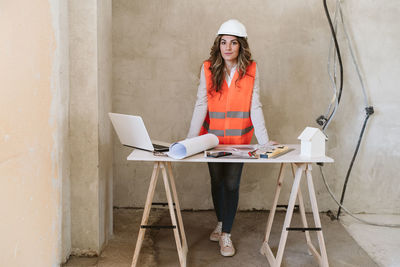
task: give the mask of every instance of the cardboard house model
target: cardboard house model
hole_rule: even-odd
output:
[[[324,133],[317,128],[310,127],[306,127],[303,131],[298,138],[299,139],[301,140],[301,154],[302,156],[311,157],[324,157],[325,155],[325,143],[327,139]]]

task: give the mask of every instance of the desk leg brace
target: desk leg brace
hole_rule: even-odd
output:
[[[277,253],[275,257],[268,243],[274,217],[283,181],[283,169],[284,163],[282,163],[278,178],[278,180],[273,203],[268,219],[265,238],[260,250],[261,254],[265,255],[271,266],[280,266],[282,261],[285,245],[287,240],[288,232],[287,227],[289,229],[297,196],[298,198],[301,217],[304,228],[308,228],[305,212],[303,199],[300,188],[300,184],[302,176],[302,172],[306,171],[310,196],[315,223],[315,227],[321,227],[312,179],[311,172],[311,164],[300,164],[295,172],[292,164],[292,171],[294,175],[294,181],[290,196],[287,210]],[[318,231],[317,234],[322,257],[320,255],[312,244],[309,231],[305,231],[306,239],[309,251],[315,256],[320,266],[328,267],[328,262],[322,231]]]
[[[180,208],[175,186],[175,184],[170,163],[156,162],[155,161],[147,196],[142,219],[141,225],[147,225],[148,220],[154,194],[160,169],[161,167],[162,172],[166,195],[167,197],[169,210],[171,218],[172,225],[176,227],[173,228],[180,264],[181,267],[186,267],[186,256],[188,251],[185,233],[184,231]],[[131,267],[135,267],[137,264],[145,233],[146,228],[140,228],[137,240],[132,262]],[[170,176],[171,187],[169,184],[166,168],[168,169]],[[177,214],[175,217],[174,203],[175,201],[176,210]],[[171,188],[173,193],[173,197],[172,199],[171,192]],[[178,220],[179,224],[177,224],[176,217]]]

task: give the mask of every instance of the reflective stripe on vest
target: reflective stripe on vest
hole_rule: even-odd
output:
[[[226,129],[225,132],[222,130],[209,129],[209,123],[205,121],[203,124],[203,127],[209,132],[207,133],[212,133],[216,135],[217,136],[241,136],[245,134],[250,132],[253,128],[253,126],[248,127],[244,129]]]
[[[250,132],[253,128],[253,126],[249,126],[251,127],[248,127],[244,129],[229,129],[225,130],[225,135],[228,136],[242,136]]]
[[[219,137],[220,144],[249,144],[251,140],[254,131],[250,116],[251,99],[256,70],[256,63],[254,62],[247,68],[246,73],[242,78],[238,80],[239,74],[236,70],[230,86],[224,81],[220,91],[216,92],[212,88],[212,75],[210,69],[210,61],[204,62],[204,72],[206,80],[208,107],[208,112],[202,128],[199,134],[212,133]]]
[[[250,116],[250,112],[233,111],[228,111],[227,113],[227,117],[230,118],[249,118]]]
[[[209,117],[211,118],[220,119],[224,119],[225,117],[225,112],[209,112]]]

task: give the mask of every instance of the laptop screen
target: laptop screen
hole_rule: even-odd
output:
[[[125,145],[142,149],[151,151],[155,151],[148,133],[146,129],[143,121],[141,117],[139,116],[128,115],[115,113],[109,113],[110,118],[121,143]]]

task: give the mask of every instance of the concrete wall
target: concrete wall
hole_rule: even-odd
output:
[[[399,172],[398,164],[400,157],[398,150],[400,143],[399,135],[400,129],[400,118],[396,115],[400,112],[398,82],[398,76],[400,72],[400,66],[396,59],[400,57],[400,53],[398,49],[400,45],[400,29],[395,26],[400,10],[399,2],[386,0],[382,2],[367,1],[360,5],[355,1],[349,1],[344,5],[350,30],[356,47],[356,51],[369,95],[369,100],[375,108],[375,113],[370,119],[361,148],[352,173],[346,194],[345,203],[353,210],[359,212],[382,213],[400,213],[400,186],[398,182]],[[350,55],[346,48],[344,52],[347,82],[343,97],[343,104],[331,129],[332,137],[328,147],[337,160],[337,164],[329,167],[329,173],[332,178],[337,173],[337,182],[332,182],[340,192],[350,160],[364,120],[363,100],[360,86],[350,59]]]
[[[58,46],[56,50],[56,57],[60,58],[54,73],[59,75],[58,80],[55,80],[54,85],[60,87],[58,96],[59,102],[54,106],[59,110],[58,119],[60,122],[60,133],[58,136],[58,143],[62,144],[58,154],[60,161],[60,170],[62,174],[62,205],[61,246],[61,255],[60,262],[65,262],[69,256],[71,251],[71,228],[70,199],[70,155],[69,132],[69,109],[70,95],[69,72],[69,48],[68,11],[68,1],[57,1],[52,4],[53,24],[61,30],[55,32]]]
[[[99,202],[100,218],[99,227],[104,234],[100,236],[101,243],[106,242],[111,236],[113,232],[113,199],[112,195],[113,179],[113,156],[111,123],[108,114],[112,108],[112,11],[112,2],[108,0],[97,1],[97,12],[98,28],[97,32],[98,44],[98,97],[99,115],[98,119],[99,145],[99,194]]]
[[[70,113],[71,161],[71,203],[72,253],[76,255],[98,255],[112,233],[112,196],[111,192],[112,176],[112,168],[111,131],[110,124],[107,118],[107,114],[111,109],[111,15],[111,1],[107,0],[99,1],[69,1],[70,27],[70,78],[71,90]]]
[[[111,109],[112,100],[111,93],[112,54],[111,43],[111,1],[74,1],[53,0],[47,1],[2,1],[0,5],[0,54],[2,58],[0,65],[1,96],[0,129],[0,196],[2,216],[0,223],[0,266],[58,266],[68,258],[71,252],[75,254],[98,254],[112,234],[112,164],[111,129],[107,114]]]
[[[330,33],[321,2],[316,0],[296,1],[249,1],[245,2],[217,1],[145,1],[113,0],[113,112],[142,115],[152,138],[173,142],[185,138],[191,118],[197,90],[199,71],[202,61],[207,58],[216,32],[220,24],[230,18],[237,18],[246,25],[251,49],[259,67],[261,84],[261,97],[270,138],[283,143],[298,143],[297,137],[306,126],[316,126],[315,119],[325,111],[331,97],[330,83],[326,70]],[[399,66],[394,60],[399,57],[399,29],[395,21],[400,8],[395,0],[386,0],[382,2],[350,0],[343,2],[343,9],[365,79],[371,102],[376,107],[376,113],[371,119],[349,183],[345,203],[351,210],[375,213],[396,213],[400,212],[396,163],[399,159],[397,134],[400,126],[398,117],[399,107],[395,102],[399,94],[396,83]],[[339,195],[364,117],[364,110],[360,88],[342,34],[339,39],[342,46],[345,66],[345,84],[340,108],[334,121],[328,131],[330,139],[327,145],[327,154],[335,158],[336,163],[325,167],[326,176],[335,193]],[[131,150],[121,146],[114,134],[114,206],[143,207],[152,168],[150,164],[127,162],[126,158]],[[279,166],[255,166],[248,164],[244,169],[241,185],[240,209],[270,209]],[[208,170],[205,164],[175,164],[174,169],[182,208],[207,209],[212,208]],[[314,177],[320,209],[325,210],[336,208],[324,187],[317,168],[315,168]],[[287,185],[281,199],[286,202],[289,191]],[[329,1],[332,6],[335,1]]]
[[[1,213],[0,226],[0,266],[58,266],[64,250],[68,251],[69,232],[61,230],[69,228],[69,220],[62,217],[68,216],[68,205],[62,205],[63,198],[68,196],[68,188],[62,188],[68,183],[69,169],[68,138],[68,51],[65,41],[67,37],[67,16],[64,3],[57,1],[18,1],[1,1],[0,6],[0,79],[1,83],[0,114],[0,206]]]

